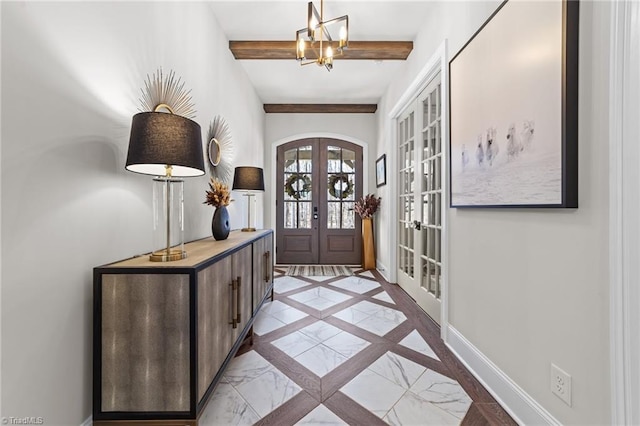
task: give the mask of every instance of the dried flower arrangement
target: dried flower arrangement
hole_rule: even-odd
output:
[[[215,207],[226,206],[230,205],[230,193],[228,185],[223,183],[217,179],[211,178],[209,183],[210,189],[206,191],[206,199],[204,203]]]
[[[367,194],[357,201],[355,202],[354,209],[359,215],[362,218],[369,218],[373,216],[379,208],[381,201],[381,197],[376,198],[374,194]]]

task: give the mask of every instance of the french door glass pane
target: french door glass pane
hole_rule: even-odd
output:
[[[284,202],[284,227],[288,229],[293,229],[297,228],[297,203],[293,202]]]
[[[353,210],[353,202],[355,201],[356,185],[355,176],[356,178],[356,156],[355,151],[334,146],[327,146],[327,175],[326,179],[327,185],[327,227],[330,229],[355,229],[355,218]]]
[[[422,238],[422,253],[420,260],[422,277],[421,285],[438,299],[440,296],[441,264],[442,257],[441,246],[442,172],[442,147],[440,122],[441,118],[440,97],[440,85],[438,84],[427,96],[423,103],[423,123],[421,123],[423,144],[422,167],[424,178],[422,189],[422,221],[423,225]]]
[[[311,202],[298,202],[299,214],[299,223],[298,228],[311,229]]]
[[[285,165],[284,169],[284,198],[285,202],[284,209],[284,227],[287,229],[311,229],[311,202],[313,198],[312,187],[312,146],[303,146],[285,151],[284,156]]]

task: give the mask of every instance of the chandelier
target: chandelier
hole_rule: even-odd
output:
[[[301,29],[296,32],[296,59],[303,65],[315,63],[319,66],[324,66],[329,72],[333,67],[333,62],[334,56],[343,54],[343,50],[348,47],[348,41],[349,19],[347,14],[343,16],[326,21],[324,19],[324,0],[321,0],[320,11],[319,14],[312,2],[308,3],[307,27]],[[313,51],[315,59],[306,61],[305,51],[309,51],[309,49]],[[331,33],[331,29],[338,30],[338,36],[337,40]]]

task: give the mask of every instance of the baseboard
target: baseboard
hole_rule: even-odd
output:
[[[518,424],[527,425],[562,425],[559,421],[555,418],[502,371],[459,332],[449,324],[448,329],[446,345],[513,418]]]
[[[79,426],[92,426],[93,422],[92,421],[92,416],[90,416]]]
[[[385,265],[378,261],[376,261],[376,267],[377,271],[381,274],[386,281],[391,282],[389,278],[390,278],[388,269]]]

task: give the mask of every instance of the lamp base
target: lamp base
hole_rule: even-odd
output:
[[[255,232],[256,230],[256,228],[250,227],[248,228],[243,228],[242,227],[241,232]]]
[[[168,251],[165,249],[154,252],[150,255],[150,261],[157,262],[166,262],[175,261],[183,259],[187,257],[187,252],[182,250],[176,249],[171,249]]]

